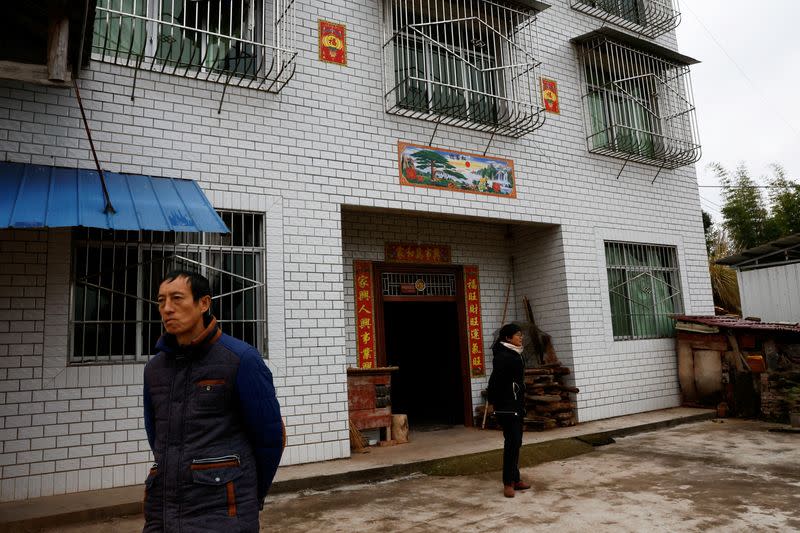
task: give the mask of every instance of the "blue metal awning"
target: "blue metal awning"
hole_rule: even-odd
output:
[[[0,228],[74,227],[79,226],[119,230],[158,230],[163,231],[228,233],[228,229],[196,182],[192,180],[104,172],[109,196],[117,213],[105,213],[105,199],[98,171],[16,163],[0,163]]]

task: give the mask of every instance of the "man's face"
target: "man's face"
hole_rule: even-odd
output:
[[[174,335],[181,344],[187,344],[204,330],[203,317],[210,307],[210,296],[205,296],[197,300],[194,300],[188,278],[178,277],[170,281],[165,281],[160,285],[158,295],[158,304],[161,317],[167,332]]]

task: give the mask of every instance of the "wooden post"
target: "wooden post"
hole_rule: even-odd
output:
[[[67,16],[59,15],[57,16],[51,16],[48,31],[48,80],[58,82],[64,82],[68,81],[68,55],[69,33],[69,19]]]

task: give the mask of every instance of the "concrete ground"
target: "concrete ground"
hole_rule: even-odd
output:
[[[467,474],[500,470],[502,462],[502,432],[460,426],[436,431],[411,431],[410,442],[401,445],[369,448],[368,453],[352,453],[351,458],[280,467],[271,489],[271,496],[286,492],[297,492],[311,488],[318,490],[356,484],[382,481],[420,472],[430,475]],[[50,527],[92,522],[142,513],[142,485],[128,486],[41,497],[18,501],[0,503],[0,533],[35,532]],[[707,409],[678,407],[582,423],[575,426],[525,434],[521,460],[525,467],[590,452],[593,447],[586,442],[601,441],[609,436],[622,436],[711,418],[715,412]]]
[[[378,483],[346,486],[324,491],[306,490],[272,496],[262,516],[262,530],[291,533],[317,530],[334,532],[523,531],[591,532],[694,531],[701,532],[800,531],[800,434],[767,431],[777,425],[760,422],[728,419],[721,421],[705,421],[624,437],[582,455],[523,468],[523,477],[531,481],[534,488],[508,500],[502,496],[499,472],[454,476],[414,475]],[[137,532],[142,528],[141,516],[45,530],[68,533]]]

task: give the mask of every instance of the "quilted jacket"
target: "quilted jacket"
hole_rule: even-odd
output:
[[[179,346],[173,335],[165,334],[157,344],[158,354],[149,361],[144,370],[144,410],[146,433],[156,461],[145,481],[145,532],[255,532],[259,530],[258,514],[276,472],[283,450],[283,426],[270,372],[255,347],[220,332],[213,317],[203,334],[189,346]]]

